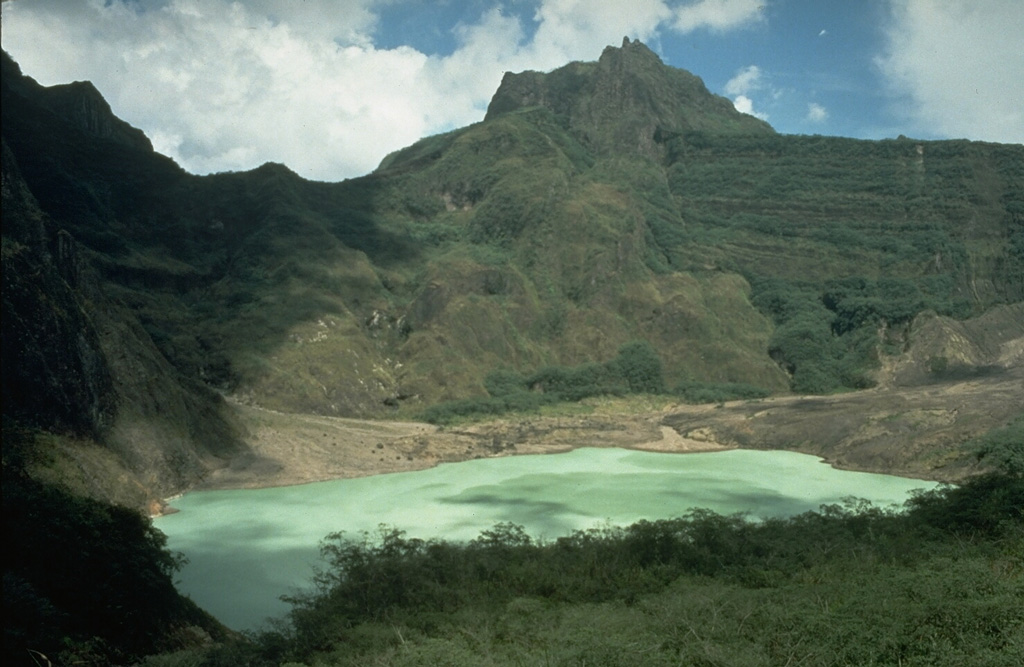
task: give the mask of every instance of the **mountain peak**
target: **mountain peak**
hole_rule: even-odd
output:
[[[544,107],[555,113],[580,140],[600,152],[631,151],[654,157],[660,156],[659,140],[663,137],[695,131],[711,134],[762,134],[775,132],[767,123],[737,111],[728,99],[711,93],[700,78],[684,70],[666,65],[653,51],[640,41],[624,37],[621,47],[606,47],[597,62],[574,62],[548,73],[532,71],[506,73],[488,108],[486,119],[532,107]]]
[[[4,51],[0,60],[3,74],[4,95],[11,93],[33,101],[91,137],[112,141],[148,153],[153,151],[152,144],[142,131],[117,117],[99,90],[90,81],[79,81],[47,87],[42,86],[29,76],[23,74],[18,64]]]
[[[660,57],[640,40],[632,40],[627,36],[625,36],[619,49],[610,45],[604,49],[599,60],[604,60],[610,58],[631,58],[638,61],[645,60],[650,61],[659,65],[665,65]]]

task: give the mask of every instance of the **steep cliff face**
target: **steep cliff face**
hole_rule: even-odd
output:
[[[21,450],[17,455],[41,476],[60,481],[87,495],[138,506],[183,489],[239,450],[238,431],[219,396],[197,380],[184,376],[168,363],[130,309],[112,295],[97,267],[103,256],[76,241],[72,229],[92,227],[94,234],[105,234],[95,215],[110,203],[101,201],[93,211],[71,204],[59,222],[43,209],[30,188],[7,141],[8,128],[5,117],[2,170],[3,242],[3,391],[4,427]],[[42,105],[36,118],[52,112],[50,123],[80,146],[93,141],[116,144],[129,151],[151,151],[148,139],[113,116],[92,85],[76,85],[47,96],[53,107]],[[15,88],[31,92],[34,82],[24,82],[6,71],[4,101],[15,103]],[[52,433],[45,446],[24,430]]]
[[[143,132],[115,116],[108,103],[92,83],[87,81],[44,87],[22,74],[17,64],[4,51],[0,65],[5,86],[21,97],[30,98],[52,113],[68,122],[91,137],[115,142],[139,151],[152,152],[152,144]]]
[[[4,218],[3,251],[3,399],[5,416],[33,426],[66,430],[82,435],[98,436],[110,423],[114,406],[113,381],[94,321],[86,311],[82,290],[87,281],[74,239],[65,230],[55,230],[40,210],[21,177],[12,154],[4,142],[2,164],[2,202]]]

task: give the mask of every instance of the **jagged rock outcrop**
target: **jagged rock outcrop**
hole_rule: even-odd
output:
[[[90,135],[102,139],[118,142],[139,150],[152,151],[152,144],[142,131],[131,126],[114,115],[109,105],[92,83],[86,81],[51,87],[48,96],[49,106],[54,112],[70,121]]]
[[[896,386],[915,386],[999,375],[1008,369],[1024,365],[1024,303],[997,306],[977,318],[961,321],[928,312],[917,315],[909,332],[910,344],[906,353],[893,362],[885,380]]]

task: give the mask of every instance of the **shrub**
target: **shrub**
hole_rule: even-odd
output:
[[[622,346],[614,359],[604,363],[586,363],[574,367],[546,366],[527,376],[508,370],[495,370],[483,380],[490,397],[450,401],[429,407],[421,414],[421,418],[429,423],[446,424],[463,417],[503,414],[514,411],[534,411],[545,405],[561,402],[575,402],[592,396],[634,393],[665,393],[661,361],[655,349],[647,341],[633,341]]]
[[[665,392],[661,360],[657,352],[648,341],[633,341],[620,347],[618,355],[607,367],[610,372],[625,381],[631,393],[646,393],[657,394]]]
[[[771,395],[769,391],[760,387],[744,383],[723,383],[686,381],[679,384],[672,390],[672,394],[680,398],[685,402],[694,404],[711,403],[720,403],[726,401],[763,398]]]

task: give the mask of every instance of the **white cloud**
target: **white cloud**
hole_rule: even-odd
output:
[[[738,71],[736,75],[726,83],[724,90],[729,95],[739,95],[744,94],[762,87],[761,71],[759,67],[755,65],[751,65]]]
[[[680,32],[686,33],[702,28],[720,31],[743,27],[762,20],[765,0],[697,0],[674,9],[674,28]]]
[[[265,161],[280,161],[313,178],[338,178],[368,171],[379,159],[381,135],[398,144],[409,144],[427,131],[424,115],[408,102],[429,92],[419,76],[427,57],[410,49],[377,51],[353,31],[353,25],[368,31],[374,22],[364,7],[356,3],[288,3],[280,14],[256,13],[260,6],[216,1],[172,0],[140,6],[116,2],[7,4],[4,8],[4,42],[26,72],[46,85],[76,79],[92,79],[119,115],[148,132],[158,150],[170,155],[191,171],[204,172],[252,168]],[[324,13],[329,6],[344,28],[338,35],[313,19],[314,8]],[[56,45],[35,49],[34,44]]]
[[[737,71],[736,75],[725,84],[724,89],[725,93],[733,98],[734,107],[742,113],[749,114],[764,120],[768,120],[768,114],[754,110],[754,103],[749,95],[753,92],[767,88],[762,76],[762,71],[757,65],[751,65]]]
[[[751,115],[766,121],[768,120],[768,115],[754,110],[753,105],[753,101],[748,97],[744,95],[738,95],[733,101],[734,106],[739,112]]]
[[[813,123],[823,123],[828,119],[829,113],[825,107],[817,103],[808,103],[808,112],[806,118],[809,121]]]
[[[248,169],[267,161],[282,162],[306,177],[332,181],[371,171],[387,153],[428,135],[479,121],[505,70],[550,69],[575,59],[595,59],[606,45],[619,43],[623,35],[655,42],[661,31],[728,30],[760,20],[760,3],[749,0],[699,0],[682,4],[665,0],[538,0],[532,38],[519,19],[502,12],[499,0],[491,10],[469,17],[455,28],[456,49],[447,56],[429,56],[408,46],[386,49],[375,46],[379,7],[396,0],[306,0],[302,2],[207,0],[17,0],[3,3],[3,45],[28,74],[46,85],[86,79],[93,81],[119,116],[145,131],[157,148],[194,173]]]
[[[1024,52],[1020,45],[1024,32],[1024,11],[1019,0],[892,0],[890,21],[887,26],[887,50],[875,60],[892,91],[899,99],[899,111],[907,116],[918,130],[931,135],[1017,143],[1024,143]]]
[[[753,104],[751,99],[743,95],[739,95],[734,101],[735,108],[742,113],[751,114],[753,113]]]
[[[672,16],[665,2],[658,0],[544,0],[537,9],[534,19],[539,25],[533,43],[525,49],[534,59],[548,67],[583,57],[594,57],[593,50],[607,45],[620,43],[624,34],[646,40],[653,36],[660,25]]]

